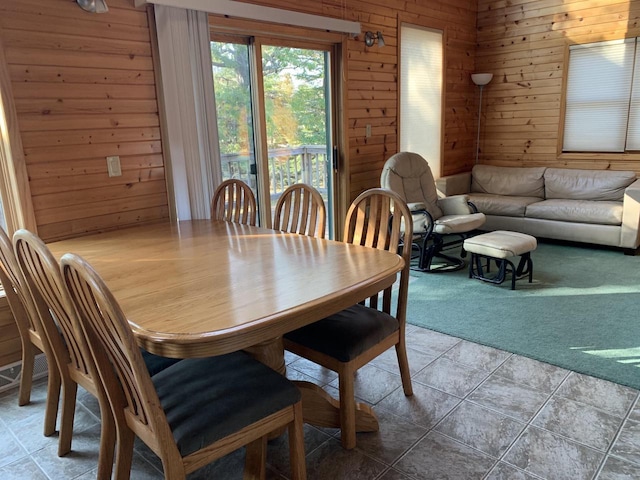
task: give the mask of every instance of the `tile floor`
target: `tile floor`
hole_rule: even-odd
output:
[[[341,448],[337,430],[322,430],[305,425],[308,478],[329,480],[354,479],[404,480],[411,479],[522,479],[609,479],[640,479],[640,408],[638,391],[459,339],[411,326],[407,334],[415,395],[409,398],[403,395],[393,351],[389,351],[357,374],[357,395],[364,401],[374,405],[380,421],[380,432],[358,435],[358,448],[349,452]],[[41,434],[45,383],[39,380],[34,391],[32,405],[17,407],[17,388],[0,396],[0,470],[1,479],[95,479],[99,429],[97,403],[88,393],[81,393],[76,418],[73,451],[65,458],[56,457],[57,437],[46,438]],[[297,357],[287,356],[290,378],[311,380],[322,384],[335,395],[337,383],[335,375]],[[218,478],[224,480],[241,479],[243,452],[239,451],[191,475],[190,479]],[[158,458],[138,443],[131,478],[135,480],[162,479]],[[270,442],[268,456],[270,480],[288,478],[288,454],[286,438]]]

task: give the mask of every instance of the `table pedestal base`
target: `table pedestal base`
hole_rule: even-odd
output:
[[[340,405],[338,401],[317,385],[309,382],[301,381],[292,382],[299,388],[302,394],[303,416],[305,422],[318,427],[336,428],[340,428]],[[373,410],[369,405],[361,403],[356,403],[356,432],[373,432],[379,430],[378,420]]]

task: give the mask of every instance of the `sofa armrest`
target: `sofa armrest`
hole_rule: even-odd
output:
[[[444,215],[464,215],[468,214],[473,213],[468,201],[468,195],[455,195],[442,198],[438,199],[438,205],[442,210]]]
[[[467,172],[438,178],[435,181],[439,196],[444,197],[469,193],[471,184],[471,172]]]
[[[622,226],[621,232],[620,246],[624,248],[637,249],[640,244],[640,178],[625,189],[623,203]]]

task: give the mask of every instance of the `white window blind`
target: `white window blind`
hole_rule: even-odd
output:
[[[640,38],[636,38],[635,67],[635,72],[633,82],[629,112],[629,122],[627,134],[627,150],[640,150]]]
[[[443,31],[429,29],[417,26],[401,24],[400,79],[400,150],[418,153],[427,160],[435,178],[440,177],[442,124],[443,46]]]
[[[635,39],[578,45],[570,47],[570,55],[567,85],[563,151],[596,152],[623,152],[625,148],[635,53]]]

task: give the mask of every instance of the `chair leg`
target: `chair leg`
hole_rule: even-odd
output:
[[[294,412],[294,420],[288,427],[289,439],[290,461],[291,475],[292,480],[306,480],[306,465],[304,441],[303,418],[302,404],[299,402],[293,406]]]
[[[47,357],[48,376],[47,395],[45,410],[44,431],[44,436],[49,436],[55,433],[56,429],[56,424],[59,404],[61,389],[61,377],[55,359]]]
[[[349,367],[345,367],[339,374],[339,390],[340,410],[341,442],[344,449],[353,449],[356,445],[355,413],[356,407],[355,402],[354,379],[354,371]]]
[[[458,243],[463,241],[463,237],[459,240],[447,242],[446,244],[442,236],[435,234],[425,238],[422,245],[420,257],[418,265],[418,269],[425,272],[445,272],[456,271],[465,267],[465,262],[462,258],[458,258],[445,254],[444,251],[457,245]],[[445,261],[443,265],[439,265],[432,267],[435,258],[439,258]],[[467,256],[464,248],[461,252],[461,257]]]
[[[64,456],[71,450],[71,446],[73,433],[73,425],[75,413],[77,392],[77,383],[69,378],[63,379],[62,407],[59,439],[58,456]]]
[[[413,395],[411,376],[410,372],[405,343],[402,341],[395,346],[403,388],[405,396],[409,396]]]
[[[115,480],[129,480],[131,471],[135,434],[126,425],[124,419],[120,420],[124,423],[121,425],[116,425],[116,452],[115,475]],[[168,478],[172,478],[167,476],[167,471],[165,466],[165,475]]]
[[[23,344],[22,365],[20,382],[19,393],[19,398],[18,402],[20,406],[27,405],[30,401],[30,397],[32,388],[33,374],[35,359],[35,353],[36,353],[30,343],[27,345]]]
[[[97,480],[110,480],[112,476],[116,439],[116,432],[115,423],[108,403],[100,401],[101,423],[100,447],[98,463]]]
[[[431,271],[431,264],[436,251],[437,251],[437,247],[434,242],[436,241],[433,238],[429,243],[429,238],[425,238],[422,245],[419,261],[418,268],[424,271]]]
[[[266,476],[266,458],[267,440],[268,436],[263,436],[246,445],[246,453],[243,480],[265,480]]]

